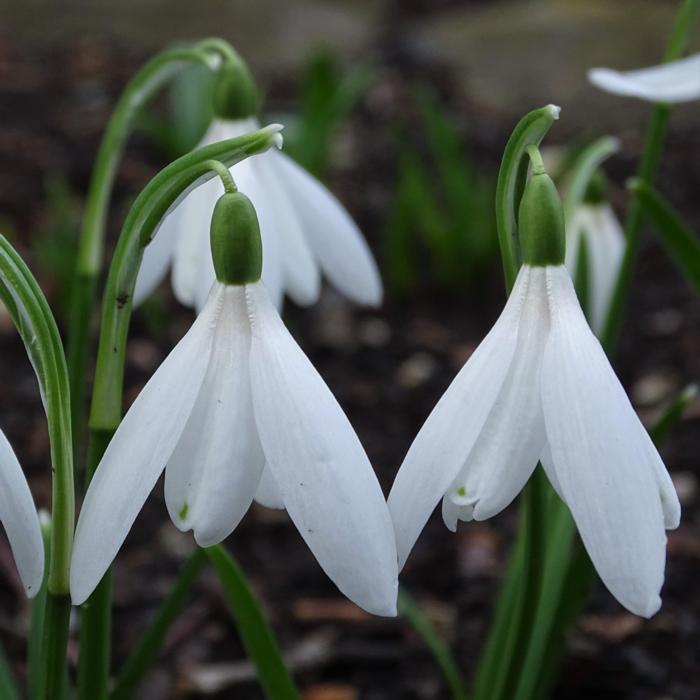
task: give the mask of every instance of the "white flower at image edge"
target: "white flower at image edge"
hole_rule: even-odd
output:
[[[589,71],[588,76],[591,83],[602,90],[618,95],[635,97],[653,102],[679,103],[700,99],[700,53],[689,57],[668,63],[627,72],[621,72],[606,68],[594,68]]]
[[[625,250],[625,239],[623,229],[612,208],[607,202],[593,204],[585,203],[576,208],[569,224],[566,228],[567,235],[565,264],[573,278],[576,274],[580,248],[582,241],[585,246],[587,257],[587,268],[589,277],[587,306],[591,326],[596,334],[601,334]]]
[[[583,316],[569,274],[564,266],[532,267],[522,266],[511,295],[498,321],[464,366],[427,419],[404,460],[389,497],[401,568],[437,502],[442,498],[443,520],[454,531],[458,520],[484,520],[500,512],[520,492],[540,459],[551,484],[570,510],[588,552],[603,582],[622,604],[634,613],[649,617],[659,609],[665,564],[666,529],[679,525],[680,508],[672,482],[657,451],[631,405],[606,356]]]
[[[20,465],[4,433],[0,430],[0,521],[5,529],[20,577],[27,595],[31,598],[38,593],[43,579],[44,567],[44,549],[38,514],[35,507],[30,490]]]
[[[191,529],[200,546],[215,545],[231,533],[248,509],[258,487],[269,489],[272,499],[279,499],[325,572],[345,595],[373,614],[395,615],[397,588],[397,555],[389,512],[376,476],[352,427],[327,386],[285,328],[262,283],[233,287],[216,282],[199,317],[140,393],[115,433],[91,482],[77,524],[71,569],[71,593],[74,604],[81,604],[93,590],[116,555],[151,490],[165,467],[165,498],[172,521],[183,531]],[[264,467],[266,484],[260,484]]]
[[[285,293],[301,306],[316,303],[320,293],[321,271],[344,296],[362,305],[375,306],[381,303],[383,292],[378,269],[367,244],[353,220],[336,198],[316,179],[283,153],[272,149],[237,163],[230,169],[238,189],[249,197],[256,209],[260,225],[264,254],[262,278],[276,307],[280,309]],[[165,219],[158,234],[146,248],[134,293],[134,303],[138,304],[154,290],[172,264],[172,282],[174,294],[182,304],[201,310],[215,278],[209,243],[209,223],[214,204],[223,191],[220,180],[215,178],[193,190]],[[250,118],[236,121],[214,120],[199,146],[247,134],[259,128],[258,119]]]

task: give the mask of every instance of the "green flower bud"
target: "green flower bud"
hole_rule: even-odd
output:
[[[258,92],[253,78],[245,63],[241,60],[229,59],[222,65],[217,74],[216,81],[214,86],[213,105],[214,114],[221,119],[236,120],[256,116],[259,108]]]
[[[533,266],[554,266],[563,264],[565,255],[565,223],[563,209],[557,189],[553,181],[546,172],[539,158],[539,153],[535,151],[537,155],[530,154],[533,159],[533,172],[527,183],[520,203],[518,224],[523,263]]]
[[[606,201],[606,197],[607,181],[604,175],[600,170],[596,170],[589,181],[584,198],[584,202],[588,204],[600,204]]]
[[[241,192],[226,192],[216,203],[211,221],[210,238],[212,256],[216,275],[219,282],[229,285],[241,285],[258,281],[261,277],[262,265],[262,246],[257,215],[251,201]]]

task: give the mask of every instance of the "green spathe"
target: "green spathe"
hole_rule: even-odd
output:
[[[221,119],[232,120],[238,120],[256,116],[258,111],[259,103],[257,89],[253,78],[247,66],[239,57],[227,59],[218,72],[213,95],[213,106],[214,114]]]
[[[262,268],[262,247],[258,219],[251,201],[241,192],[229,192],[221,196],[215,206],[212,218],[210,234],[212,256],[216,275],[219,282],[229,285],[240,285],[256,282],[260,279]]]
[[[552,266],[564,264],[565,250],[565,224],[562,204],[555,184],[543,168],[535,166],[532,175],[526,185],[519,208],[519,230],[523,263],[532,266]]]

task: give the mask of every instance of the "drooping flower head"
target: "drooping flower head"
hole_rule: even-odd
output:
[[[432,411],[405,457],[390,494],[389,505],[395,528],[401,567],[440,498],[446,526],[455,531],[458,520],[484,520],[503,510],[520,492],[540,460],[555,491],[569,507],[588,552],[603,582],[621,603],[635,613],[649,617],[659,608],[665,561],[666,529],[679,525],[680,508],[673,485],[658,452],[638,418],[582,312],[564,261],[564,223],[556,188],[542,168],[535,168],[523,194],[519,219],[523,264],[502,314]]]
[[[373,614],[395,615],[397,587],[397,559],[392,524],[380,486],[356,434],[327,386],[284,326],[260,277],[264,262],[257,217],[250,200],[239,192],[228,192],[216,202],[211,227],[211,247],[216,280],[197,320],[142,390],[115,433],[92,480],[77,525],[71,570],[71,596],[77,605],[88,597],[114,558],[159,475],[165,468],[165,497],[171,520],[183,531],[192,530],[197,543],[206,547],[222,541],[234,530],[255,497],[285,508],[320,564],[343,593]]]
[[[286,155],[274,149],[235,164],[230,170],[240,189],[248,194],[257,211],[265,253],[262,277],[273,303],[279,309],[286,293],[299,305],[312,305],[319,297],[322,272],[343,295],[360,304],[376,307],[382,300],[382,285],[375,261],[359,229],[342,205],[322,184]],[[159,236],[146,248],[134,295],[136,305],[156,287],[171,265],[173,290],[180,303],[200,310],[207,299],[215,276],[208,241],[208,222],[215,203],[222,193],[220,181],[214,179],[192,191],[164,220]],[[214,104],[215,117],[199,146],[243,135],[259,128],[258,103],[252,78],[242,61],[220,75],[216,86]]]
[[[606,68],[594,68],[589,71],[588,76],[592,84],[608,92],[623,96],[630,96],[652,102],[680,103],[700,99],[700,53],[683,59],[647,68],[625,72],[621,72]]]
[[[24,474],[12,448],[4,434],[0,429],[0,521],[5,529],[20,577],[28,597],[34,597],[39,591],[43,578],[45,560],[43,541],[37,512]]]
[[[623,229],[612,207],[605,198],[599,184],[602,180],[595,178],[583,202],[576,208],[567,224],[567,231],[565,264],[573,279],[582,268],[587,278],[584,301],[590,324],[597,336],[602,332],[613,293],[624,253],[625,241]]]

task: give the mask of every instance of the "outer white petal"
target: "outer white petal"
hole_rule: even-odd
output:
[[[282,252],[283,246],[277,226],[275,203],[270,197],[270,193],[260,175],[256,157],[251,157],[233,166],[231,171],[239,190],[249,198],[254,206],[259,220],[263,252],[263,263],[262,278],[271,297],[277,308],[281,308],[284,290]]]
[[[284,509],[284,500],[271,472],[270,468],[266,465],[264,469],[254,497],[255,501],[268,508],[275,509]]]
[[[20,465],[4,433],[0,430],[0,521],[4,526],[23,585],[28,596],[33,598],[41,586],[44,570],[44,547],[37,513],[30,490]]]
[[[77,524],[70,574],[71,594],[74,604],[81,604],[92,592],[116,555],[146,499],[156,482],[179,439],[201,388],[209,361],[216,322],[221,309],[223,287],[218,286],[212,294],[210,302],[188,332],[168,356],[143,389],[125,416],[107,448],[88,489]]]
[[[326,385],[288,332],[260,284],[247,286],[253,333],[251,352],[251,381],[256,422],[266,459],[290,516],[326,573],[344,594],[371,613],[394,616],[396,610],[397,582],[396,551],[391,520],[381,489],[364,450],[345,415]]]
[[[549,328],[549,323],[545,281],[545,267],[530,268],[528,286],[519,324],[516,350],[507,375],[489,415],[453,487],[464,489],[465,496],[474,504],[473,517],[477,520],[484,520],[498,513],[510,503],[521,490],[534,470],[546,441],[539,389],[542,355]]]
[[[700,53],[674,62],[627,72],[620,72],[605,68],[596,68],[589,71],[589,80],[596,86],[608,92],[620,95],[636,97],[650,101],[676,103],[700,99]]]
[[[133,307],[137,306],[152,293],[164,278],[171,263],[177,237],[180,232],[180,221],[181,211],[178,207],[165,218],[151,242],[145,248],[141,265],[136,281],[133,298]]]
[[[255,157],[254,167],[267,194],[269,210],[265,211],[265,222],[261,221],[261,226],[269,226],[271,234],[277,238],[281,253],[283,276],[287,292],[295,302],[301,305],[309,305],[316,302],[320,294],[320,271],[302,227],[301,212],[291,194],[283,185],[276,168],[278,162],[275,157],[281,155],[275,151],[268,151]]]
[[[617,599],[632,612],[649,617],[660,607],[659,591],[663,583],[666,539],[656,460],[660,460],[597,340],[590,330],[578,304],[569,275],[563,267],[547,268],[552,327],[545,351],[542,370],[542,399],[547,435],[556,477],[563,497],[570,509],[589,554],[602,580]]]
[[[411,446],[400,468],[390,493],[388,501],[396,535],[400,569],[408,555],[434,508],[458,475],[474,445],[494,404],[510,368],[517,342],[519,320],[529,281],[529,267],[520,271],[512,292],[501,315],[490,332],[474,352],[430,414]]]
[[[363,305],[376,306],[381,303],[383,294],[382,284],[376,263],[364,238],[355,223],[345,209],[326,187],[283,153],[270,151],[268,157],[275,162],[275,166],[284,183],[302,223],[304,233],[326,276],[339,291],[350,299]]]
[[[215,204],[224,191],[219,178],[213,178],[191,191],[176,210],[179,214],[178,223],[179,231],[175,247],[172,278],[173,290],[178,301],[187,306],[196,307],[206,298],[214,280],[214,273],[209,240],[211,219]],[[202,295],[202,289],[207,290]]]
[[[207,372],[192,412],[166,468],[165,496],[170,516],[176,526],[184,530],[192,528],[198,545],[206,547],[220,542],[232,532],[248,509],[261,476],[264,460],[253,415],[249,373],[250,331],[244,288],[239,286],[229,286],[224,289],[224,303],[218,322]]]

